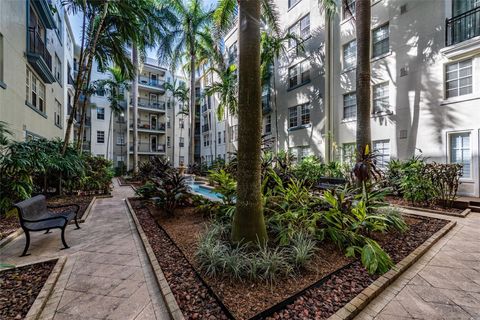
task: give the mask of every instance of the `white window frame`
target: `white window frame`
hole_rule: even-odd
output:
[[[389,81],[379,83],[372,86],[372,110],[373,114],[389,113],[391,112],[390,107],[390,94]],[[379,89],[380,88],[384,88],[385,86],[386,90],[382,90],[384,95],[377,97],[375,97],[375,90]],[[379,104],[381,104],[385,100],[387,101],[386,105],[384,104],[378,109]],[[385,96],[385,92],[387,93]]]
[[[355,163],[356,159],[356,145],[355,141],[350,143],[343,143],[342,146],[341,155],[343,164],[344,163],[351,164]]]
[[[105,107],[97,107],[97,120],[105,120]],[[102,115],[104,117],[99,117]],[[101,112],[99,111],[104,110]]]
[[[356,92],[351,92],[343,95],[343,120],[356,120],[357,116],[357,109],[356,96]],[[354,116],[348,116],[347,118],[346,112],[346,108],[354,108]],[[346,98],[353,96],[354,98],[355,104],[346,105]]]
[[[54,122],[57,127],[62,128],[62,106],[60,102],[56,99],[55,100],[55,108],[56,108],[54,112]]]
[[[372,39],[370,40],[372,41],[371,46],[372,58],[376,58],[381,57],[389,53],[390,51],[390,29],[389,22],[387,22],[383,24],[373,29],[372,28],[371,35]],[[387,30],[387,37],[379,41],[375,42],[375,33],[379,31],[379,30],[384,28],[388,29]],[[377,54],[375,52],[375,46],[385,41],[386,40],[388,45],[387,50]]]
[[[310,13],[307,14],[303,16],[292,25],[288,28],[288,32],[297,36],[301,42],[305,41],[310,37],[311,33],[310,27],[311,25],[310,17]],[[292,39],[290,39],[288,45],[289,49],[295,48],[298,45],[296,40]],[[308,25],[304,25],[302,29],[302,23],[306,23],[308,20]]]
[[[119,145],[123,145],[127,144],[125,142],[125,133],[123,132],[119,132],[117,136],[117,139],[116,144]]]
[[[355,0],[342,0],[342,19],[345,20],[355,16],[356,8]],[[351,10],[347,10],[347,8],[349,9]]]
[[[288,111],[288,129],[299,128],[305,127],[311,124],[311,106],[310,102],[306,102],[289,108]]]
[[[46,114],[46,88],[44,83],[35,74],[31,69],[27,67],[26,72],[26,101],[29,106],[37,110],[42,114]],[[33,101],[33,94],[35,94],[35,101]]]
[[[288,0],[288,9],[290,9],[299,3],[302,0]]]
[[[105,131],[101,130],[97,130],[96,135],[97,139],[96,140],[98,144],[104,144],[105,142]],[[102,140],[104,141],[99,141]],[[100,139],[101,138],[103,139]]]
[[[460,163],[458,162],[452,162],[452,148],[451,141],[452,137],[456,135],[467,134],[469,135],[469,149],[470,157],[469,176],[463,176],[462,175],[461,180],[466,181],[472,181],[473,177],[472,172],[473,174],[473,164],[472,145],[473,141],[472,136],[472,131],[470,130],[462,130],[458,131],[453,131],[447,132],[447,159],[448,163]]]
[[[265,134],[270,134],[272,130],[271,131],[272,127],[271,116],[270,114],[266,116],[265,125]]]
[[[356,43],[356,39],[355,39],[343,45],[343,49],[342,51],[343,57],[342,61],[343,65],[343,71],[355,69],[356,67],[357,60]],[[353,50],[353,53],[349,51],[347,51],[348,49]]]
[[[445,99],[461,99],[466,96],[470,95],[474,93],[475,84],[474,80],[474,75],[473,75],[475,67],[473,58],[464,59],[445,64],[444,71],[444,93]],[[460,76],[460,71],[468,69],[467,67],[460,68],[460,63],[466,62],[470,60],[470,74],[466,76]],[[457,69],[455,71],[457,77],[453,79],[448,80],[448,67],[452,65],[457,65]],[[456,82],[458,87],[454,88],[458,94],[454,96],[449,96],[449,91],[447,84],[450,82]],[[471,78],[470,85],[460,86],[460,81],[467,78]],[[460,94],[460,90],[464,88],[468,88],[469,87],[471,88],[469,93]],[[449,72],[453,74],[453,71]]]
[[[379,168],[384,169],[387,167],[388,163],[391,159],[391,140],[389,139],[382,139],[380,140],[376,140],[372,141],[372,150],[376,153],[377,157],[376,156],[377,165]],[[375,145],[380,143],[384,144],[381,150],[385,150],[386,148],[384,147],[385,143],[389,143],[388,144],[388,160],[383,157],[387,155],[386,153],[381,153],[377,152],[381,149],[378,149]]]
[[[307,59],[304,60],[288,68],[288,87],[289,89],[293,89],[301,86],[310,82],[311,78],[310,74],[311,68],[310,61]],[[292,85],[291,81],[294,76],[296,79],[296,83]],[[308,77],[307,75],[308,72]]]

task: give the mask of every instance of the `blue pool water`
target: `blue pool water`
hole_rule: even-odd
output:
[[[189,184],[189,187],[192,193],[198,194],[205,197],[210,200],[215,201],[221,201],[221,199],[220,194],[217,193],[210,189],[198,184]]]

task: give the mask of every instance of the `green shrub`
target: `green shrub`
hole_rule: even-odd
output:
[[[427,176],[431,179],[432,183],[435,188],[438,199],[444,207],[451,207],[453,203],[456,198],[458,189],[460,182],[460,178],[462,174],[462,164],[441,164],[434,162],[425,165],[425,172]]]
[[[414,205],[420,204],[423,205],[430,205],[436,202],[438,194],[437,190],[430,176],[427,174],[425,162],[421,159],[417,159],[407,163],[403,169],[403,174],[400,183],[403,197]]]
[[[152,198],[155,194],[156,190],[155,184],[153,182],[149,181],[143,185],[137,188],[135,192],[138,195],[144,198],[148,199]]]
[[[177,208],[183,197],[185,197],[187,193],[187,189],[185,183],[185,178],[176,171],[172,170],[164,171],[162,180],[161,178],[151,180],[155,185],[155,189],[154,196],[159,198],[156,201],[157,205],[161,206],[165,210],[168,215],[174,215],[175,209]]]

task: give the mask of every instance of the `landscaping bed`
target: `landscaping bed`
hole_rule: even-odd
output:
[[[461,216],[462,212],[464,211],[463,209],[455,208],[456,207],[446,208],[437,204],[432,204],[428,206],[421,206],[415,205],[408,201],[403,198],[392,196],[388,196],[386,199],[390,204],[403,207],[413,208],[417,208],[420,210],[424,209],[437,211],[435,212],[439,213],[443,213],[449,215],[456,215]]]
[[[17,230],[20,226],[18,219],[16,216],[10,216],[8,217],[4,217],[0,218],[0,240],[2,240]]]
[[[232,281],[225,278],[210,278],[201,274],[194,258],[199,235],[205,230],[207,220],[192,208],[181,208],[176,211],[174,218],[165,218],[160,210],[141,199],[129,199],[176,299],[186,319],[226,319],[232,317],[236,319],[249,319],[257,315],[274,319],[324,319],[330,316],[378,278],[378,275],[369,275],[359,262],[345,257],[342,252],[327,241],[321,243],[317,252],[307,268],[293,277],[286,277],[274,283],[243,281]],[[445,225],[449,221],[415,216],[406,216],[406,221],[410,229],[404,233],[396,232],[370,235],[388,252],[395,263],[399,262]]]
[[[93,195],[65,195],[61,196],[55,196],[47,199],[47,205],[55,206],[75,204],[79,205],[80,208],[77,216],[79,220],[82,218],[86,210],[94,197]],[[53,212],[62,212],[66,210],[71,210],[71,207],[67,207],[65,208],[49,209]]]
[[[143,183],[141,181],[135,180],[128,178],[122,177],[124,176],[119,176],[118,178],[120,182],[121,185],[131,185],[135,187],[138,187],[143,185]]]
[[[16,268],[0,271],[0,319],[4,320],[17,319],[23,319],[27,314],[41,290],[55,265],[56,261],[54,260]]]

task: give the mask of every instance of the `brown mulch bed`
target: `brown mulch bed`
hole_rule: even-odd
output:
[[[4,320],[17,319],[23,319],[26,315],[38,295],[56,263],[56,261],[50,261],[39,263],[23,267],[0,271],[0,319]]]
[[[20,226],[18,219],[16,216],[11,216],[7,217],[0,217],[0,240],[4,239],[5,238],[9,235],[16,231]]]
[[[155,208],[138,199],[129,199],[146,234],[183,313],[187,319],[224,319],[229,317],[222,309],[217,297],[237,319],[247,319],[279,303],[321,280],[319,284],[305,291],[288,305],[282,305],[277,312],[271,315],[271,319],[322,319],[327,318],[353,298],[378,277],[369,275],[359,262],[348,265],[350,261],[332,245],[324,241],[319,248],[318,256],[312,260],[309,268],[294,278],[286,278],[274,284],[232,281],[225,279],[212,279],[205,276],[199,276],[198,267],[193,257],[197,244],[197,236],[203,232],[205,227],[205,219],[191,208],[179,209],[174,218],[166,218]],[[378,234],[373,236],[391,256],[395,263],[404,258],[432,235],[443,227],[448,221],[414,216],[407,216],[406,220],[410,228],[404,234],[393,232],[383,235]],[[155,224],[156,219],[162,227]],[[213,291],[216,295],[210,294],[209,290]]]
[[[74,204],[78,204],[80,207],[78,214],[78,219],[82,218],[88,206],[91,202],[94,196],[90,195],[86,196],[70,195],[65,195],[63,196],[55,196],[47,199],[47,205],[51,205],[55,206],[60,205]],[[0,217],[0,240],[4,239],[9,235],[16,231],[20,226],[17,215],[13,215],[6,218],[4,217]],[[58,212],[60,213],[73,208],[68,207],[67,208],[49,209],[53,212]]]
[[[414,205],[410,202],[402,198],[394,196],[388,196],[386,199],[389,203],[395,205],[400,206],[413,207],[417,207],[421,210],[422,209],[427,209],[439,211],[439,213],[442,212],[454,215],[460,215],[463,211],[463,209],[453,208],[445,208],[442,206],[437,204],[433,204],[429,206],[424,206]]]

